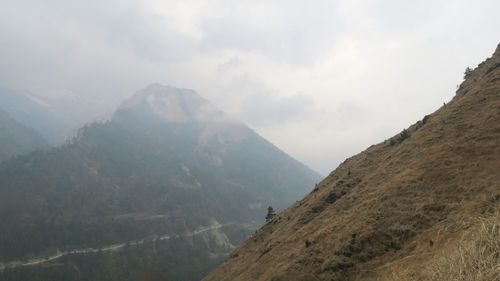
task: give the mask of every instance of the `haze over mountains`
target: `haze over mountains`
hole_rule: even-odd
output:
[[[397,135],[346,160],[317,186],[311,193],[279,214],[246,240],[243,244],[231,253],[227,261],[203,280],[209,281],[238,280],[301,280],[305,281],[320,280],[472,280],[483,281],[500,280],[500,215],[500,44],[492,56],[472,71],[466,71],[466,80],[462,83],[451,101]]]
[[[192,281],[196,280],[347,281],[500,281],[500,259],[499,152],[498,53],[478,67],[472,67],[488,56],[499,41],[500,1],[405,1],[339,0],[335,1],[129,0],[42,1],[37,0],[2,1],[0,19],[0,281]]]
[[[95,119],[104,114],[101,108],[102,105],[94,101],[89,101],[77,96],[68,94],[60,95],[56,95],[52,98],[41,97],[25,91],[15,90],[0,86],[0,107],[14,119],[26,127],[34,129],[48,141],[51,145],[58,145],[69,139],[76,134],[78,128],[91,120]]]
[[[61,147],[33,153],[6,161],[0,165],[0,217],[3,223],[0,227],[0,280],[136,280],[142,276],[152,276],[161,280],[199,280],[225,258],[226,254],[262,223],[269,204],[279,210],[299,199],[314,187],[320,176],[261,137],[244,124],[229,119],[220,111],[193,91],[153,84],[122,103],[110,120],[86,125],[74,139]]]
[[[24,126],[15,120],[0,108],[0,162],[5,160],[13,156],[29,153],[37,149],[43,149],[49,146],[47,142],[39,133],[34,130]]]
[[[0,280],[199,280],[226,259],[225,263],[203,280],[432,280],[448,280],[467,274],[469,280],[489,281],[498,279],[500,187],[500,44],[494,55],[472,71],[468,71],[453,100],[398,134],[348,159],[319,184],[321,176],[280,150],[242,123],[231,119],[192,90],[152,84],[123,102],[109,119],[84,126],[73,139],[60,147],[47,150],[48,144],[37,132],[15,119],[19,118],[26,122],[58,120],[47,107],[24,96],[2,95],[10,112],[0,111],[0,204]],[[268,206],[282,210],[292,205],[258,230],[233,252],[228,254],[262,223]],[[40,129],[50,136],[58,130],[55,122]],[[34,122],[34,127],[49,124]],[[310,195],[296,202],[310,190]],[[422,266],[433,269],[422,271]]]

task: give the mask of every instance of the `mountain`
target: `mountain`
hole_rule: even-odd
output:
[[[263,223],[268,205],[282,209],[299,199],[314,187],[320,176],[267,141],[245,125],[230,119],[194,91],[153,84],[122,103],[110,120],[103,123],[95,123],[82,128],[77,137],[60,148],[37,152],[7,161],[0,165],[0,219],[0,272],[0,280],[199,280],[223,260],[229,251]]]
[[[203,280],[239,280],[449,280],[499,280],[500,247],[499,243],[500,229],[500,44],[493,56],[468,73],[453,99],[439,109],[385,142],[373,145],[361,153],[346,160],[317,185],[311,193],[279,214],[257,231],[232,252],[226,262]]]
[[[48,148],[48,143],[44,140],[42,136],[35,131],[29,128],[27,128],[9,116],[9,115],[1,109],[0,110],[0,161],[3,161],[15,155],[25,154],[33,151],[37,149]]]
[[[104,112],[108,112],[106,105],[111,101],[86,97],[74,94],[64,91],[47,91],[43,96],[24,91],[10,89],[0,86],[0,103],[5,111],[11,116],[26,127],[32,128],[38,132],[53,145],[60,145],[75,135],[80,127],[92,120],[96,120],[102,118]]]
[[[32,128],[38,132],[47,140],[51,142],[56,142],[63,133],[71,127],[71,125],[68,121],[58,116],[50,107],[50,106],[40,99],[31,99],[28,95],[18,91],[3,87],[0,87],[0,103],[5,111],[17,121],[27,127]]]

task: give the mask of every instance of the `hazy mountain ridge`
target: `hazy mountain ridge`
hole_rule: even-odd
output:
[[[228,122],[222,113],[192,91],[181,90],[156,84],[145,89],[123,103],[109,121],[87,125],[72,141],[61,147],[17,158],[0,165],[0,213],[4,222],[0,229],[0,261],[5,263],[47,255],[84,248],[96,248],[146,239],[147,243],[125,248],[123,253],[89,253],[89,257],[77,257],[70,255],[59,258],[65,266],[52,268],[50,263],[31,268],[21,267],[4,271],[2,279],[9,280],[19,274],[28,276],[35,271],[30,280],[47,278],[46,274],[55,274],[61,278],[79,279],[124,280],[121,272],[99,276],[105,271],[119,263],[126,264],[135,275],[151,265],[159,277],[180,280],[195,280],[200,278],[224,258],[231,245],[240,243],[264,217],[268,204],[281,209],[303,196],[319,178],[317,174],[272,145],[242,123]],[[223,225],[217,232],[191,236],[186,234],[214,222]],[[100,261],[82,277],[72,267],[85,267],[79,259],[85,259],[87,264]],[[175,239],[155,240],[166,235]]]
[[[175,88],[171,86],[164,86],[157,83],[149,86],[123,102],[119,107],[117,111],[134,110],[138,110],[143,109],[144,111],[152,113],[168,122],[175,123],[197,122],[202,123],[211,123],[230,122],[229,118],[226,117],[223,112],[219,110],[192,90]]]
[[[60,145],[73,137],[81,126],[90,120],[95,120],[105,112],[104,106],[105,102],[103,101],[87,99],[67,92],[59,93],[48,92],[44,94],[50,97],[43,97],[26,91],[10,89],[0,86],[0,103],[5,111],[11,116],[26,127],[34,129],[53,145]]]
[[[500,44],[493,56],[478,66],[460,86],[453,100],[399,134],[348,159],[320,183],[310,194],[281,213],[250,237],[230,255],[227,261],[203,280],[395,280],[462,280],[467,270],[472,270],[471,280],[495,280],[498,276],[498,241],[483,249],[485,257],[468,255],[466,259],[491,257],[494,263],[482,265],[478,259],[469,262],[475,266],[463,269],[459,253],[453,252],[464,247],[462,236],[482,226],[497,239],[499,224],[484,224],[494,222],[500,207]],[[442,259],[458,255],[458,261]],[[446,267],[442,276],[437,265]],[[478,234],[474,245],[482,243]]]
[[[41,149],[48,148],[49,146],[46,140],[37,132],[24,126],[15,120],[0,108],[0,161],[3,161],[13,156],[29,153],[37,149]]]
[[[157,84],[153,84],[133,96],[121,105],[111,120],[125,130],[139,130],[140,134],[149,136],[153,140],[165,139],[173,142],[182,141],[185,150],[181,153],[182,157],[189,155],[191,160],[185,159],[187,161],[204,159],[207,165],[200,172],[207,173],[210,166],[212,174],[223,173],[226,178],[233,178],[260,189],[256,176],[267,177],[268,181],[285,190],[288,189],[287,193],[297,189],[302,189],[291,197],[298,198],[302,197],[301,193],[313,187],[306,187],[311,178],[318,178],[317,174],[279,149],[242,123],[231,119],[193,91]],[[280,175],[288,169],[292,169],[300,173],[307,171],[305,179],[297,179],[289,186],[272,181],[272,175]],[[250,178],[245,170],[240,168],[241,163],[246,163],[246,168],[251,168],[254,173]],[[179,147],[174,150],[170,151],[170,157],[177,154]],[[296,200],[285,196],[284,200],[291,202]],[[275,207],[281,208],[286,207],[279,204]],[[161,143],[151,145],[159,147]],[[179,141],[178,136],[184,136]],[[193,161],[192,165],[197,166]]]
[[[2,87],[0,87],[0,102],[4,110],[11,116],[26,127],[32,128],[41,134],[46,139],[51,142],[57,141],[60,135],[68,129],[70,125],[68,122],[62,119],[47,105],[40,101],[36,101],[30,98],[24,93]]]

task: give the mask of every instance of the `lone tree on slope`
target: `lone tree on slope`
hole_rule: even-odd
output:
[[[267,223],[270,220],[276,215],[274,210],[270,205],[268,208],[268,212],[265,218],[266,220]]]
[[[472,68],[468,66],[465,70],[464,75],[464,79],[466,79],[472,74],[473,70]]]

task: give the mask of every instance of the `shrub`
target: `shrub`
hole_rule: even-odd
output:
[[[308,248],[311,244],[312,246],[312,242],[310,242],[307,238],[305,241],[305,247]]]
[[[268,208],[268,213],[267,213],[265,218],[267,223],[269,221],[276,216],[274,209],[270,206]]]
[[[400,143],[401,143],[410,136],[407,130],[405,128],[399,135],[397,140],[399,144]]]
[[[473,69],[468,66],[465,70],[464,75],[464,80],[468,78],[472,74],[473,70]]]

